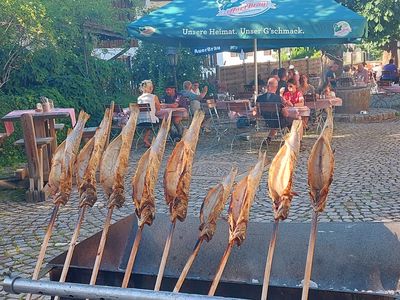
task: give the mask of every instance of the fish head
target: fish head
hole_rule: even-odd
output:
[[[110,196],[109,201],[109,208],[113,206],[117,206],[115,207],[120,208],[122,207],[124,202],[125,202],[124,189],[125,188],[115,188]]]
[[[93,206],[97,200],[97,193],[95,188],[93,187],[87,187],[82,193],[80,198],[80,202],[79,206],[82,207],[86,205],[93,207]]]
[[[55,197],[54,202],[55,204],[59,204],[66,205],[67,201],[68,203],[69,196],[68,194],[61,192],[59,193],[57,193]]]
[[[289,214],[289,210],[291,205],[291,201],[293,196],[292,194],[288,195],[284,195],[281,197],[280,197],[279,201],[275,202],[274,206],[275,210],[274,218],[277,219],[283,220],[287,219],[287,218]]]

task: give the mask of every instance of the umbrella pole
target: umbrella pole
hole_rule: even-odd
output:
[[[282,66],[281,57],[281,48],[278,49],[278,54],[279,68],[283,67]]]
[[[255,81],[254,80],[255,84],[254,99],[254,103],[256,103],[256,101],[258,94],[258,88],[259,84],[258,79],[258,72],[257,55],[257,39],[254,39],[254,57]]]
[[[271,238],[269,245],[268,253],[267,258],[265,270],[264,274],[264,278],[262,292],[261,300],[266,300],[268,295],[268,292],[270,277],[272,266],[274,253],[276,242],[279,223],[279,219],[276,219],[274,223]]]
[[[142,236],[142,232],[144,224],[138,228],[138,229],[136,233],[135,239],[132,247],[130,255],[125,272],[124,278],[123,279],[122,288],[127,288],[131,274],[135,260],[138,250],[140,241]]]
[[[54,208],[48,225],[44,239],[42,243],[38,258],[32,277],[33,281],[38,279],[40,270],[43,263],[43,262],[50,238],[51,237],[55,222],[56,218],[57,218],[58,212],[60,205],[61,204],[57,203]],[[32,295],[28,294],[26,298],[26,300],[30,300]]]
[[[308,296],[312,267],[316,239],[317,231],[318,217],[318,213],[313,210],[310,235],[308,251],[304,278],[303,285],[302,296],[301,300],[307,300]]]
[[[195,259],[198,254],[203,241],[203,239],[199,238],[201,239],[198,239],[194,248],[193,252],[189,258],[179,278],[173,291],[174,292],[179,292],[180,289],[187,275],[187,274],[191,267]]]
[[[229,243],[224,253],[220,263],[218,269],[211,286],[209,291],[208,296],[214,296],[223,272],[225,268],[226,264],[231,252],[232,248],[234,244],[234,241],[233,241]]]
[[[171,244],[174,230],[175,228],[176,220],[174,220],[171,224],[170,230],[164,249],[161,262],[160,265],[155,286],[154,291],[159,291],[160,289],[163,276],[166,264],[168,257]]]
[[[98,248],[94,265],[90,281],[90,285],[95,285],[101,263],[102,258],[107,238],[110,225],[113,212],[114,206],[112,206],[108,209],[108,213],[105,222]]]
[[[72,237],[66,257],[61,275],[59,281],[60,282],[65,282],[68,272],[72,258],[74,250],[75,247],[79,236],[81,226],[83,222],[87,206],[85,205],[79,209],[79,215],[76,227]],[[55,296],[54,300],[59,300],[59,296]]]

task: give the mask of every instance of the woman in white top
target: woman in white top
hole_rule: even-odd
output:
[[[158,97],[152,93],[154,88],[153,84],[151,80],[145,80],[140,83],[139,89],[142,93],[142,95],[138,97],[137,103],[140,104],[146,104],[146,103],[150,104],[150,112],[140,112],[138,119],[138,124],[143,123],[158,123],[159,121],[156,115],[157,112],[160,111],[160,103]],[[150,147],[151,143],[149,139],[151,133],[151,129],[149,128],[145,130],[144,139],[144,143],[146,147]]]

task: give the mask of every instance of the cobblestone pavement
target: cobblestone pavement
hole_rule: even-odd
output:
[[[335,174],[326,210],[320,217],[320,222],[343,222],[400,221],[400,154],[399,150],[400,140],[400,120],[379,123],[361,124],[337,123],[333,141],[336,159]],[[12,269],[14,275],[31,276],[53,205],[50,201],[42,203],[27,203],[23,200],[24,196],[20,191],[0,191],[0,281],[4,277],[3,272]],[[230,140],[218,142],[207,134],[201,137],[194,165],[190,196],[189,214],[197,216],[203,199],[209,187],[219,181],[230,169],[232,165],[238,165],[240,174],[244,174],[257,160],[257,153],[247,153],[250,145],[245,141],[234,142],[233,153],[230,153]],[[294,198],[288,222],[309,222],[311,214],[307,186],[306,164],[309,152],[317,136],[310,134],[305,136],[296,171],[294,189],[299,195]],[[48,249],[45,261],[66,250],[77,218],[77,196],[75,191],[71,200],[60,212]],[[107,212],[103,193],[99,187],[99,201],[88,211],[81,232],[80,241],[101,230]],[[250,215],[252,221],[265,222],[272,222],[271,203],[266,191],[267,171],[263,179]],[[129,196],[131,192],[130,181],[136,162],[145,149],[133,150],[128,174],[126,181],[128,202],[123,208],[114,212],[113,218],[114,222],[133,212],[134,208]],[[157,185],[157,213],[166,213],[167,209],[163,199],[161,179]],[[267,153],[270,162],[279,147],[279,142],[273,142]],[[14,299],[19,297],[0,291],[0,299]],[[170,153],[173,147],[169,145],[166,150],[167,157]],[[253,143],[253,150],[259,146]],[[165,165],[164,158],[162,173]]]

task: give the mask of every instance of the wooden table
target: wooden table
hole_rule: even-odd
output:
[[[306,106],[297,106],[289,107],[291,106],[287,106],[282,108],[282,111],[285,116],[286,114],[288,118],[293,119],[301,119],[301,117],[309,117],[310,115],[310,108]]]
[[[160,119],[167,118],[169,113],[172,112],[172,117],[181,117],[182,119],[186,119],[189,117],[187,109],[186,109],[182,107],[170,108],[172,107],[164,107],[166,108],[161,108],[159,112],[156,113],[156,116],[160,118]]]
[[[36,137],[41,138],[50,137],[54,138],[52,142],[49,147],[45,146],[43,153],[43,180],[47,182],[50,169],[50,165],[51,159],[57,147],[57,143],[55,127],[55,119],[59,118],[63,118],[70,117],[72,125],[73,127],[76,122],[75,113],[73,108],[55,108],[48,112],[37,112],[34,110],[15,110],[9,113],[0,119],[4,122],[6,130],[8,136],[14,132],[13,122],[20,120],[23,114],[28,114],[32,115]]]
[[[342,106],[342,99],[337,97],[334,98],[318,99],[315,101],[306,101],[305,104],[308,108],[317,110],[321,110],[329,107]]]
[[[174,104],[161,104],[161,108],[159,112],[155,113],[158,118],[163,119],[164,117],[168,117],[169,112],[172,112],[172,117],[181,117],[182,119],[186,119],[189,117],[187,109],[182,107],[177,107],[176,108]],[[130,113],[129,108],[124,108],[123,111],[128,117]]]
[[[217,101],[216,104],[217,109],[227,110],[229,108],[229,104],[233,103],[235,104],[239,104],[246,103],[250,111],[250,101],[247,99],[237,99],[239,100],[225,101]]]

